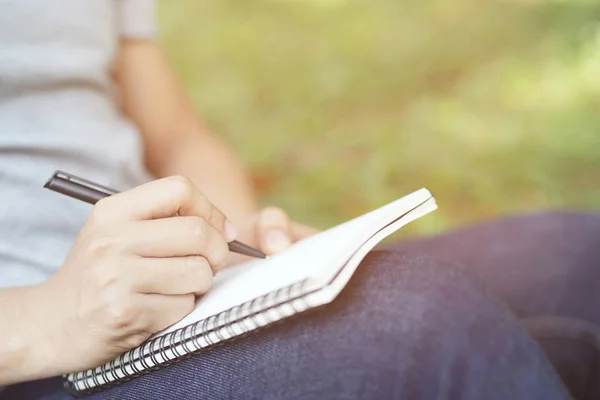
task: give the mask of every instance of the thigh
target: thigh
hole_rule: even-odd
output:
[[[541,350],[510,311],[490,293],[480,279],[458,266],[419,256],[394,252],[374,252],[367,257],[347,287],[332,304],[313,310],[232,342],[206,350],[187,360],[92,396],[91,399],[330,399],[545,399],[566,399],[569,395]]]
[[[574,213],[549,213],[507,218],[455,231],[431,238],[408,241],[392,246],[402,251],[414,251],[461,264],[485,280],[486,284],[521,318],[536,317],[542,315],[553,315],[584,319],[600,325],[600,233],[600,214]]]
[[[576,398],[600,398],[600,214],[572,213],[550,213],[508,218],[468,228],[431,238],[403,242],[393,246],[396,251],[418,251],[440,258],[460,263],[483,279],[487,285],[522,321],[543,347]]]

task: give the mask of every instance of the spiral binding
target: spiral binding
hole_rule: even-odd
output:
[[[68,375],[64,381],[64,388],[74,396],[79,397],[95,393],[188,358],[204,349],[246,334],[250,332],[311,308],[305,297],[311,293],[306,290],[307,279],[268,293],[262,296],[229,309],[210,317],[148,341],[136,348],[122,354],[117,358],[95,369]]]

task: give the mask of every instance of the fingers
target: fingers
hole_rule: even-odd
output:
[[[222,212],[208,200],[204,194],[187,178],[176,176],[161,179],[144,184],[130,190],[105,198],[96,204],[90,218],[104,224],[115,222],[139,220],[148,220],[171,217],[176,215],[201,217],[211,225],[228,241],[232,241],[237,233],[234,226],[230,223]]]
[[[286,212],[279,208],[275,207],[267,207],[260,212],[256,226],[257,234],[262,251],[268,254],[272,254],[280,252],[286,249],[293,243],[294,239],[290,220]]]
[[[258,214],[255,224],[256,234],[261,250],[268,254],[272,254],[280,252],[286,249],[294,242],[316,234],[318,230],[298,223],[292,222],[286,212],[279,208],[275,207],[267,207]]]
[[[207,260],[215,272],[223,266],[227,259],[229,252],[227,243],[215,228],[199,217],[174,217],[174,218],[151,220],[125,225],[122,236],[128,239],[127,249],[139,257],[165,257],[202,256]]]
[[[146,328],[149,332],[156,333],[178,322],[193,311],[195,302],[195,295],[188,295],[166,296],[154,294],[143,295],[141,300],[143,309]]]
[[[207,259],[199,256],[190,256],[188,257],[158,258],[139,258],[125,268],[124,279],[130,281],[132,289],[143,294],[159,294],[170,295],[191,294],[200,295],[206,293],[212,286],[213,272]]]

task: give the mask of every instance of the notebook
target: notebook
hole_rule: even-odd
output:
[[[296,243],[286,251],[264,260],[254,260],[223,270],[215,276],[211,290],[197,299],[195,309],[178,323],[154,335],[138,347],[97,368],[67,375],[64,386],[72,393],[81,395],[98,391],[196,354],[200,357],[203,349],[253,331],[306,310],[332,302],[348,282],[363,258],[378,242],[408,223],[436,209],[436,202],[428,190],[422,189],[389,204],[349,221]]]

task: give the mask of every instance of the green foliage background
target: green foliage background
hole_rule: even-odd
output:
[[[485,218],[517,212],[554,208],[600,209],[600,1],[484,0],[181,0],[161,3],[159,15],[164,46],[197,109],[213,129],[227,137],[248,164],[264,202],[285,207],[294,218],[324,228],[381,205],[425,185],[435,194],[441,210],[413,227],[413,233],[432,233]]]

